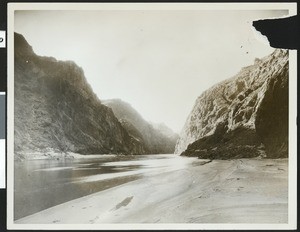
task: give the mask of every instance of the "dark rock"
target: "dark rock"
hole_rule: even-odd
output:
[[[141,142],[129,135],[118,120],[114,115],[111,109],[100,103],[101,102],[93,92],[91,87],[87,82],[82,69],[71,61],[58,61],[54,58],[37,56],[22,35],[15,33],[15,74],[14,87],[15,133],[15,154],[34,152],[46,152],[48,149],[60,152],[75,152],[83,154],[97,154],[110,153],[139,154],[144,152]]]
[[[143,151],[147,154],[165,154],[174,153],[176,142],[178,138],[178,135],[164,125],[160,124],[158,125],[152,124],[148,122],[129,104],[119,99],[112,99],[110,100],[103,101],[103,105],[104,104],[112,109],[115,115],[119,120],[123,126],[128,131],[130,135],[143,144]]]

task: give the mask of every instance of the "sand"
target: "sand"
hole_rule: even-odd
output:
[[[63,224],[78,224],[125,223],[287,223],[288,219],[288,159],[273,160],[261,159],[215,160],[207,163],[202,160],[191,159],[191,165],[187,168],[151,175],[146,175],[140,179],[103,191],[61,204],[18,220],[14,223]]]

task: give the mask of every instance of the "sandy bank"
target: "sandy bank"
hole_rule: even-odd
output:
[[[288,159],[272,160],[258,160],[240,159],[242,160],[218,161],[213,161],[204,165],[202,160],[195,160],[189,168],[153,175],[100,192],[56,206],[16,221],[16,223],[70,223],[75,224],[96,223],[287,223],[288,217]]]

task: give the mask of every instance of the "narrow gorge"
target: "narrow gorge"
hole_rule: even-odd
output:
[[[39,153],[43,154],[72,152],[82,154],[165,154],[174,152],[186,156],[196,156],[200,158],[217,159],[245,158],[258,157],[279,158],[288,156],[288,51],[277,49],[272,54],[261,59],[256,59],[253,65],[242,68],[238,74],[213,86],[198,97],[178,139],[178,135],[164,125],[156,125],[148,122],[129,104],[119,99],[101,100],[95,94],[85,78],[83,70],[72,61],[59,61],[52,57],[45,57],[36,55],[32,48],[21,34],[15,33],[15,94],[14,98],[15,120],[15,149],[16,157],[23,158],[32,153]]]

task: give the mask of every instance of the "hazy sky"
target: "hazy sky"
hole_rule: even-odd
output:
[[[252,26],[252,21],[261,18],[279,17],[287,14],[287,11],[202,11],[193,11],[16,11],[15,16],[15,32],[22,33],[38,55],[47,56],[52,56],[60,60],[73,60],[82,68],[88,81],[99,98],[104,99],[119,98],[129,103],[147,120],[154,122],[163,122],[175,131],[180,132],[186,119],[192,108],[196,99],[203,91],[219,81],[229,78],[235,74],[244,66],[251,65],[256,57],[260,58],[271,53],[274,49],[256,39]]]

